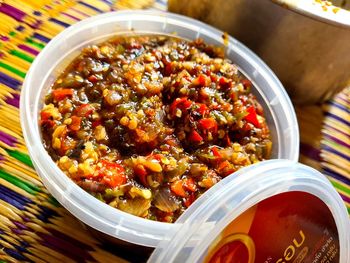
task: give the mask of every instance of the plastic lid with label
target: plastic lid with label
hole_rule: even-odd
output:
[[[207,263],[228,262],[303,262],[307,263],[336,262],[350,262],[350,221],[343,201],[327,179],[319,172],[302,164],[284,160],[269,160],[241,169],[233,175],[226,178],[213,187],[194,203],[176,222],[177,231],[171,232],[168,238],[160,243],[151,256],[148,262],[156,263],[169,262],[203,262]]]

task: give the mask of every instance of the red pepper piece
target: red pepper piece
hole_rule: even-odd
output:
[[[160,220],[158,221],[170,223],[173,222],[174,213],[172,212],[168,212],[170,213],[163,212],[159,210],[158,212],[157,210],[157,218]]]
[[[203,86],[207,86],[209,84],[209,80],[208,77],[203,74],[199,74],[199,76],[193,80],[193,84],[196,85]]]
[[[250,88],[252,86],[252,82],[251,81],[247,79],[243,79],[241,82],[244,87],[246,88]]]
[[[67,151],[71,150],[75,148],[77,144],[77,141],[65,135],[62,137],[61,138],[61,148],[59,150],[60,155],[62,156],[66,155]]]
[[[228,135],[227,133],[225,136],[225,141],[227,146],[231,145],[231,140],[229,136]]]
[[[232,90],[230,94],[230,98],[234,101],[238,100],[238,91],[234,90]]]
[[[199,106],[198,111],[202,116],[203,116],[208,113],[208,107],[204,104],[200,103],[196,104]]]
[[[224,77],[220,77],[219,80],[219,85],[222,87],[226,88],[230,86],[230,80]]]
[[[191,191],[191,192],[195,192],[197,190],[197,186],[194,181],[193,178],[185,178],[183,181],[183,185],[185,189]]]
[[[248,132],[254,128],[254,125],[250,123],[246,122],[241,129],[242,131],[247,132]]]
[[[44,129],[48,128],[52,128],[55,124],[55,122],[51,120],[42,120],[41,119],[40,124]]]
[[[165,67],[165,74],[168,76],[173,73],[173,72],[175,68],[175,64],[172,62],[168,63],[167,63]]]
[[[185,197],[187,196],[185,191],[183,187],[182,181],[180,180],[173,182],[170,187],[172,192],[176,194],[176,195],[181,197]]]
[[[216,146],[215,145],[212,149],[213,155],[216,157],[221,158],[222,157],[218,150]]]
[[[71,118],[72,120],[71,124],[69,126],[70,129],[74,131],[79,131],[81,127],[81,120],[82,118],[77,116],[73,116]]]
[[[102,124],[102,121],[100,120],[96,120],[92,122],[92,128],[94,128]]]
[[[67,97],[72,96],[74,91],[73,89],[69,89],[60,88],[53,90],[52,93],[54,100],[59,101],[60,101],[66,98]]]
[[[194,202],[196,198],[195,197],[195,193],[191,193],[189,196],[184,199],[184,204],[187,208],[188,207]]]
[[[93,113],[94,109],[90,104],[83,104],[79,106],[79,107],[75,109],[75,114],[80,117],[87,117],[91,114]]]
[[[41,116],[41,120],[44,121],[49,120],[51,116],[51,114],[49,112],[45,111],[41,111],[40,116]]]
[[[96,173],[96,178],[101,178],[101,183],[105,184],[109,187],[114,188],[121,185],[125,184],[127,180],[127,178],[125,174],[125,171],[122,165],[104,160],[103,159],[100,163],[101,165],[98,169]]]
[[[207,76],[210,77],[211,75],[211,71],[208,69],[203,69],[203,73]]]
[[[62,133],[59,138],[61,143],[61,146],[58,151],[60,155],[61,156],[65,155],[67,151],[67,150],[72,149],[75,147],[75,141],[70,138],[67,138],[67,127],[65,127]]]
[[[175,115],[176,113],[176,109],[186,110],[190,108],[192,105],[192,101],[187,99],[187,97],[182,97],[184,98],[178,98],[174,100],[170,106],[170,114]]]
[[[89,81],[93,83],[97,82],[98,80],[98,78],[94,75],[90,75],[88,78]]]
[[[54,126],[55,124],[56,123],[52,120],[51,115],[49,112],[43,111],[40,114],[41,118],[40,123],[41,126],[45,128],[50,128]]]
[[[209,130],[214,132],[218,132],[217,131],[218,126],[216,121],[214,120],[216,119],[210,118],[205,118],[198,121],[198,122],[200,129],[205,130]]]
[[[230,165],[230,162],[226,160],[222,162],[221,162],[218,167],[219,172],[220,171],[224,169]]]
[[[243,118],[248,122],[254,125],[255,127],[260,128],[260,124],[258,120],[256,111],[254,107],[255,106],[249,106],[251,107],[247,108],[248,115],[247,115]]]
[[[235,172],[235,169],[231,166],[230,162],[226,160],[226,161],[221,162],[218,167],[217,169],[219,174],[224,177],[229,175],[234,172]]]
[[[195,143],[199,143],[203,142],[203,138],[199,133],[194,130],[190,133],[190,134],[188,139],[192,142]]]
[[[186,100],[181,104],[182,108],[183,109],[187,110],[188,109],[192,106],[192,101],[188,100]]]
[[[148,186],[147,179],[146,180],[147,175],[147,171],[143,165],[139,164],[134,167],[134,171],[135,175],[137,175],[141,182],[144,186]]]

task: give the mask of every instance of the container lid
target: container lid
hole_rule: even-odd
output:
[[[225,262],[304,262],[350,262],[350,222],[343,202],[326,177],[314,169],[301,164],[285,160],[269,160],[241,169],[233,175],[226,178],[213,187],[187,210],[176,222],[177,231],[171,232],[168,238],[160,243],[151,256],[148,262],[156,263],[165,262],[205,262],[214,263]]]

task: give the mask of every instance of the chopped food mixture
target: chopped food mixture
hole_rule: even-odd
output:
[[[191,42],[173,37],[163,36],[125,36],[111,39],[101,44],[87,47],[81,53],[55,81],[40,113],[40,123],[45,147],[60,169],[81,187],[97,198],[113,207],[140,217],[165,222],[173,222],[203,193],[223,178],[243,167],[269,158],[272,145],[262,107],[251,92],[252,83],[240,73],[236,65],[224,57],[222,48],[207,45],[200,38]]]

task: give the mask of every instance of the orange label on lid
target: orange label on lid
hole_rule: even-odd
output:
[[[334,220],[331,213],[326,204],[316,197],[310,194],[302,192],[289,192],[277,195],[264,200],[255,206],[249,209],[230,223],[220,234],[208,249],[208,253],[204,261],[207,263],[249,263],[259,262],[264,263],[324,263],[339,262],[339,242],[337,230]]]

